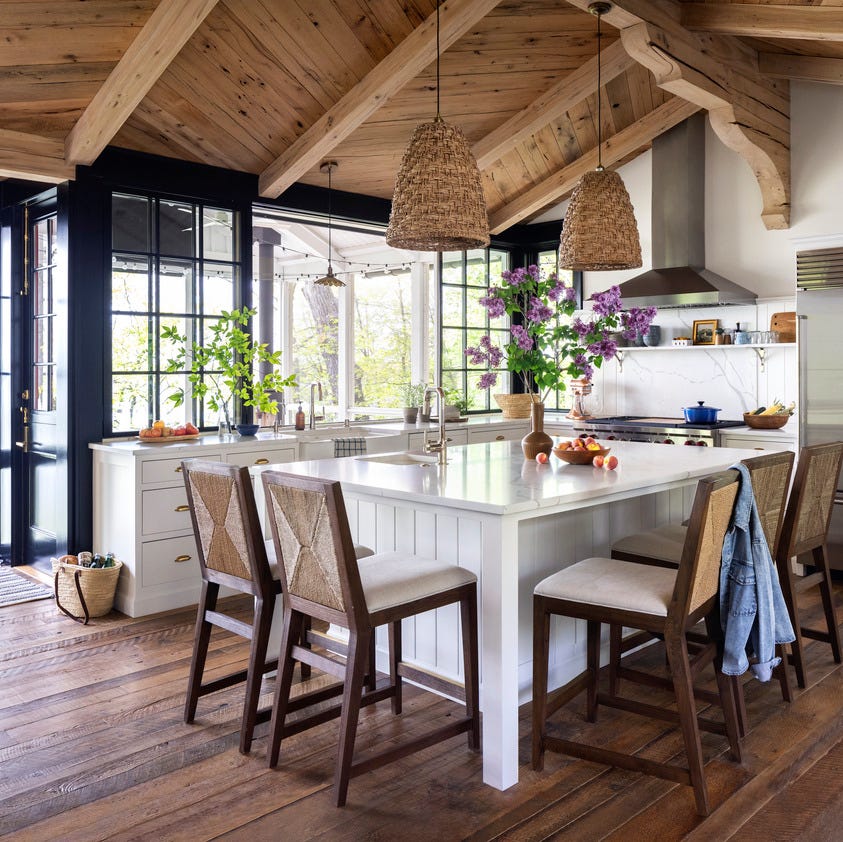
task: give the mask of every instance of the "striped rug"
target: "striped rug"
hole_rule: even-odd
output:
[[[53,597],[54,593],[52,588],[38,583],[6,566],[0,566],[0,607]]]

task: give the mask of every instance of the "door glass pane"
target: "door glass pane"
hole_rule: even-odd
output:
[[[193,205],[161,200],[159,204],[159,252],[162,254],[181,257],[193,257],[195,252],[195,218],[196,212]]]
[[[447,286],[443,288],[443,325],[447,325],[453,327],[459,326],[463,324],[463,304],[465,296],[463,287],[451,287]]]
[[[149,291],[149,259],[145,257],[136,257],[119,254],[112,257],[112,310],[119,311],[140,311],[145,312],[150,310]]]
[[[203,313],[211,315],[219,315],[224,310],[231,311],[234,292],[235,270],[232,265],[214,264],[206,262],[203,280]]]
[[[149,371],[154,369],[153,346],[150,340],[149,317],[142,315],[113,315],[112,320],[112,370],[117,371]]]
[[[231,211],[212,208],[203,208],[203,257],[212,260],[234,261],[234,226],[235,214]]]
[[[147,426],[152,412],[150,402],[150,377],[146,375],[115,375],[112,379],[112,414],[114,427],[118,429],[140,429]]]
[[[112,249],[145,252],[150,252],[149,199],[143,197],[114,194],[112,198]]]
[[[48,268],[35,271],[32,276],[31,289],[34,312],[36,316],[49,314],[51,312],[52,300],[51,290],[52,270]]]
[[[53,385],[53,371],[54,367],[50,365],[37,365],[33,367],[33,377],[32,408],[35,411],[49,412],[55,410],[54,392]]]
[[[163,313],[195,313],[194,301],[193,276],[193,263],[185,261],[166,260],[162,259],[160,263],[158,284],[159,288],[159,311]]]

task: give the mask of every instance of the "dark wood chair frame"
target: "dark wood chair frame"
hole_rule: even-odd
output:
[[[727,736],[732,758],[740,763],[741,755],[734,684],[720,670],[722,659],[722,638],[716,613],[717,593],[711,595],[695,609],[691,609],[694,585],[697,578],[703,530],[709,515],[711,494],[732,484],[737,491],[737,473],[728,471],[699,480],[675,586],[666,617],[538,595],[534,597],[532,766],[535,770],[542,770],[545,750],[553,750],[591,761],[645,773],[693,787],[698,814],[706,815],[710,812],[699,729]],[[682,767],[548,735],[546,728],[547,717],[581,692],[586,691],[586,720],[595,722],[600,704],[679,724],[683,734],[688,766]],[[600,630],[603,623],[641,629],[664,637],[677,710],[670,709],[599,691]],[[587,667],[585,671],[547,697],[550,619],[553,614],[587,620]],[[695,701],[694,679],[709,663],[714,663],[718,689],[717,700],[723,709],[724,721],[720,722],[698,717]],[[697,646],[693,658],[689,654],[688,635],[696,623],[704,619],[708,633],[706,642]]]
[[[246,681],[246,698],[241,722],[239,750],[244,754],[250,751],[255,725],[269,720],[272,708],[258,709],[262,675],[277,667],[277,660],[265,661],[276,597],[281,593],[281,582],[272,577],[261,530],[248,469],[222,463],[186,459],[181,465],[196,542],[202,580],[184,714],[184,722],[191,723],[195,717],[199,698]],[[231,479],[236,489],[242,515],[251,580],[207,567],[197,519],[191,480],[193,472],[220,475]],[[214,625],[250,640],[248,667],[203,684],[203,678],[211,632]],[[220,611],[217,605],[220,585],[254,596],[253,622],[249,623]]]
[[[335,804],[344,806],[350,779],[462,733],[467,733],[469,749],[480,750],[479,671],[476,582],[369,614],[367,609],[340,484],[270,470],[261,473],[267,501],[274,485],[287,486],[324,495],[339,572],[345,610],[338,610],[289,592],[277,523],[271,512],[269,517],[285,595],[284,626],[270,732],[268,758],[270,767],[277,766],[282,739],[340,717],[339,741],[335,778]],[[402,682],[405,678],[465,703],[466,715],[423,735],[355,761],[353,755],[360,708],[388,698],[394,715],[402,713]],[[465,678],[464,685],[439,677],[401,660],[401,619],[457,602],[460,606]],[[329,652],[321,652],[301,644],[302,630],[310,619],[319,619],[349,629],[346,663],[338,662]],[[363,686],[376,626],[388,625],[390,674],[389,680],[372,690]],[[341,680],[343,683],[290,698],[294,666],[297,659]],[[288,723],[287,715],[319,703],[320,707]],[[342,699],[329,707],[321,704],[342,693]]]
[[[807,682],[803,638],[815,639],[830,644],[835,663],[841,663],[841,639],[834,601],[826,541],[833,510],[835,492],[843,458],[843,441],[802,447],[782,528],[781,539],[775,556],[784,597],[789,610],[796,638],[791,647],[790,661],[795,668],[798,686],[805,689]],[[827,627],[825,631],[808,628],[801,625],[798,603],[798,595],[817,585],[820,590]],[[811,483],[819,462],[824,457],[830,460],[833,483],[826,501],[820,501],[809,498]],[[818,506],[826,508],[813,513],[819,515],[820,529],[810,534],[802,534],[807,509]],[[795,556],[800,562],[815,567],[815,572],[799,577],[795,576],[790,560]]]
[[[774,511],[778,514],[774,523],[762,519],[772,558],[775,560],[781,536],[788,490],[795,454],[790,451],[782,451],[742,460],[753,479],[753,490],[760,511]],[[610,625],[609,694],[617,694],[620,679],[653,685],[653,676],[622,664],[623,655],[653,639],[648,632],[639,632],[623,639],[621,626]],[[788,661],[787,645],[778,644],[776,653],[783,659],[774,672],[779,682],[783,700],[790,702],[793,698],[793,691],[786,665]],[[610,557],[636,563],[675,568],[674,564],[665,561],[613,549]],[[739,676],[735,676],[738,718],[741,737],[748,732],[748,721],[742,684]],[[767,468],[782,469],[782,481],[774,487],[764,486],[755,481]],[[695,688],[695,696],[703,702],[717,703],[717,695],[703,688]],[[687,637],[692,648],[706,643],[706,637],[692,632]]]

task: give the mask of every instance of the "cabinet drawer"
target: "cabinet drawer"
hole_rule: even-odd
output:
[[[515,437],[511,430],[504,431],[492,429],[478,429],[469,432],[469,443],[504,441]]]
[[[227,453],[225,458],[228,463],[244,467],[251,467],[257,465],[268,465],[296,461],[296,449],[292,447],[248,451],[234,450]]]
[[[142,535],[151,535],[167,532],[192,530],[192,526],[187,501],[186,491],[182,485],[176,487],[142,491]]]
[[[150,460],[142,462],[141,479],[142,484],[149,484],[173,481],[181,481],[182,475],[181,464],[183,457],[171,459]],[[200,458],[213,461],[220,459],[220,452],[204,453],[200,456],[193,456],[189,458]]]
[[[195,540],[192,536],[146,542],[142,545],[141,586],[148,587],[190,579],[196,581],[198,587],[201,576]]]

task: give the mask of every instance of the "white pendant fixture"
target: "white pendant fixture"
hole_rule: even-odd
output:
[[[600,63],[601,41],[601,16],[611,10],[611,3],[595,2],[588,7],[588,11],[597,16],[598,71],[597,100],[598,165],[595,171],[585,173],[574,189],[565,217],[560,240],[559,263],[561,268],[576,270],[616,270],[637,268],[642,265],[639,233],[631,201],[620,175],[616,172],[604,169],[602,162],[601,77]]]
[[[333,287],[343,287],[347,285],[335,276],[332,266],[332,219],[331,215],[332,209],[331,203],[332,197],[332,171],[338,167],[337,161],[324,161],[320,167],[320,171],[328,173],[328,236],[328,267],[326,275],[314,281],[314,285]]]
[[[447,124],[440,115],[440,79],[439,2],[436,12],[436,116],[433,121],[420,124],[415,130],[403,156],[396,180],[386,238],[387,244],[395,248],[423,251],[457,251],[488,246],[489,240],[488,217],[479,169],[466,137],[460,128]]]

